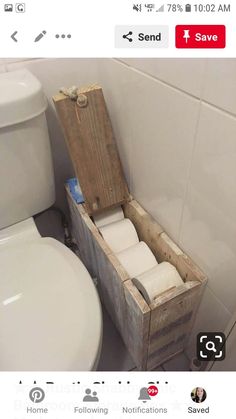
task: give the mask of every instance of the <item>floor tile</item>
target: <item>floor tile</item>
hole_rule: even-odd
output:
[[[97,370],[100,371],[128,371],[136,367],[124,344],[118,332],[110,318],[110,317],[104,307],[103,310],[103,328],[104,326],[103,335],[103,339],[101,355]]]
[[[64,230],[62,226],[62,222],[61,218],[60,213],[57,212],[52,210],[48,210],[43,213],[35,217],[35,222],[38,229],[42,237],[50,237],[54,238],[59,241],[64,242]]]
[[[190,367],[190,363],[188,358],[187,357],[184,353],[181,353],[170,360],[163,364],[163,367],[165,371],[189,371]]]
[[[165,371],[163,367],[164,366],[159,366],[155,368],[151,371],[158,371],[162,372]]]

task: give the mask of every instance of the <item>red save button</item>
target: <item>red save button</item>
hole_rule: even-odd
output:
[[[226,42],[226,29],[224,25],[177,25],[175,33],[176,39],[176,48],[225,48]]]

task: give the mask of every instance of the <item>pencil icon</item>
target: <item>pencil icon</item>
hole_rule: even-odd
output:
[[[38,42],[45,36],[47,32],[45,31],[43,31],[38,35],[37,36],[34,41],[34,42]]]

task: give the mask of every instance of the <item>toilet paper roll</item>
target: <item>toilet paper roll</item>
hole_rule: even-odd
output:
[[[123,211],[121,207],[117,207],[117,208],[112,209],[97,215],[93,216],[94,221],[95,225],[99,228],[101,227],[121,220],[124,219],[124,215]]]
[[[112,223],[108,225],[104,226],[99,229],[104,239],[112,250],[116,253],[121,251],[138,243],[139,239],[136,231],[134,226],[130,220],[125,217],[123,220]]]
[[[169,289],[176,286],[183,285],[183,281],[175,267],[168,262],[162,262],[152,269],[140,275],[135,277],[133,280],[134,285],[137,287],[145,299],[149,304],[160,294]]]
[[[131,278],[137,277],[146,271],[151,269],[158,265],[157,261],[156,261],[155,257],[149,248],[145,243],[141,241],[137,244],[124,250],[116,255],[120,262],[124,267]]]

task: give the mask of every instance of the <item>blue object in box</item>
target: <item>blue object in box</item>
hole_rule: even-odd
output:
[[[78,180],[76,178],[72,178],[68,180],[67,179],[66,183],[69,187],[71,194],[74,200],[77,204],[84,203],[84,198],[82,193],[81,190]]]

